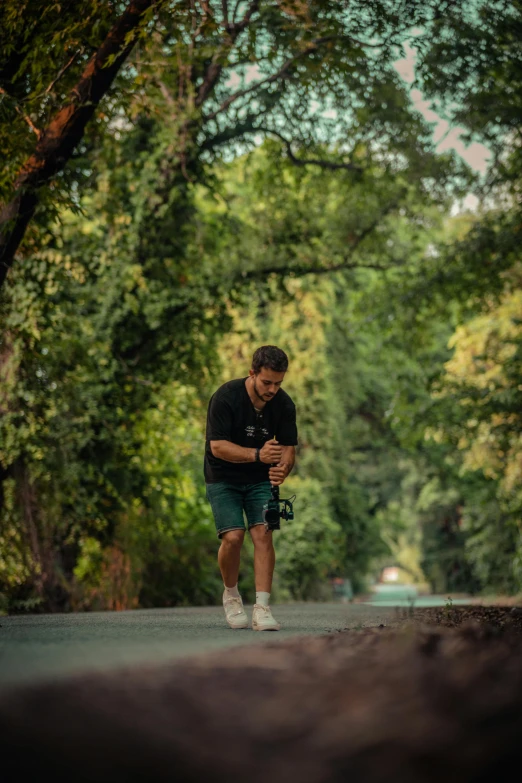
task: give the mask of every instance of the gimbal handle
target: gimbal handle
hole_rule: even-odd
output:
[[[279,485],[271,485],[271,488],[272,500],[277,501],[279,501]],[[270,467],[275,467],[278,465],[275,463],[270,465]]]

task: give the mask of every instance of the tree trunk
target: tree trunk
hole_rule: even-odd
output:
[[[88,62],[77,84],[71,92],[69,102],[58,111],[40,138],[33,153],[21,169],[14,185],[14,197],[0,212],[0,288],[3,283],[37,205],[39,198],[38,188],[50,181],[64,167],[84,133],[85,127],[99,103],[110,87],[119,70],[132,49],[136,38],[134,34],[145,13],[155,0],[131,0],[127,8],[114,25],[101,46]]]
[[[14,465],[13,474],[16,482],[18,501],[23,523],[23,531],[28,553],[28,557],[32,578],[32,584],[39,598],[43,601],[44,597],[45,582],[50,578],[44,567],[41,544],[36,515],[36,501],[34,488],[29,478],[28,470],[22,458],[19,458]]]

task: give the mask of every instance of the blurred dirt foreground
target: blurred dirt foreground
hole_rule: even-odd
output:
[[[0,744],[3,780],[37,780],[46,773],[56,781],[186,781],[292,783],[379,781],[520,781],[520,745],[522,738],[522,607],[474,607],[418,610],[388,626],[236,649],[233,658],[225,652],[207,654],[188,662],[78,677],[64,681],[15,689],[2,693],[0,707]]]

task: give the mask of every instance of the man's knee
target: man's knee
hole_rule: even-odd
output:
[[[231,530],[224,533],[221,538],[221,542],[224,547],[233,549],[238,548],[242,546],[245,534],[245,530],[241,530]]]
[[[264,525],[255,525],[250,530],[251,537],[255,548],[264,549],[271,549],[273,545],[272,531],[267,531]]]

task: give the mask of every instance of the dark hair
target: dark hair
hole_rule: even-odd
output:
[[[275,346],[268,345],[262,346],[255,351],[252,360],[252,368],[255,374],[259,373],[263,367],[271,370],[275,372],[286,372],[288,368],[288,357],[284,351]]]

